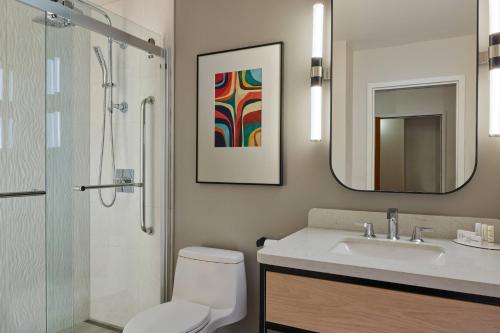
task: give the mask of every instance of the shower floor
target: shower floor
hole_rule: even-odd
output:
[[[83,322],[75,326],[74,333],[113,333],[120,332],[122,331],[114,330],[110,330],[90,323],[84,322]]]

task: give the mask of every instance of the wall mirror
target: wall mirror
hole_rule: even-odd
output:
[[[469,181],[475,171],[477,156],[477,104],[478,4],[476,0],[332,0],[332,40],[331,167],[336,178],[345,186],[353,190],[393,192],[430,193],[448,193],[459,189]]]

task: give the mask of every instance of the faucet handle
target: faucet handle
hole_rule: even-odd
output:
[[[422,235],[423,232],[432,232],[434,228],[426,227],[415,226],[414,230],[410,239],[411,242],[414,242],[419,243],[424,242]]]
[[[364,234],[363,236],[367,238],[376,238],[375,232],[374,231],[374,227],[372,223],[364,222],[355,222],[355,225],[359,226],[364,228]]]

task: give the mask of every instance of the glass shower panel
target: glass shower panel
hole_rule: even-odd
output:
[[[47,332],[72,332],[74,319],[73,299],[79,296],[82,270],[89,272],[85,265],[86,261],[80,256],[77,247],[81,240],[74,237],[76,231],[80,229],[82,218],[85,223],[88,218],[88,199],[82,196],[76,199],[72,188],[75,181],[89,181],[85,176],[85,170],[88,170],[88,156],[85,156],[85,136],[81,135],[82,129],[87,127],[89,90],[89,73],[88,56],[82,46],[90,39],[90,33],[76,27],[59,28],[48,26],[46,37],[46,135],[47,148],[46,153],[47,170],[46,221],[47,287]]]
[[[1,317],[0,324],[0,332],[5,333],[15,332],[32,333],[45,333],[45,274],[44,245],[45,241],[44,234],[44,196],[31,197],[0,199],[0,219],[2,226],[0,237],[0,310]]]
[[[44,126],[44,80],[45,76],[44,65],[44,37],[45,31],[43,26],[34,23],[30,20],[41,12],[20,4],[13,0],[0,0],[1,6],[0,37],[0,169],[3,175],[0,179],[0,193],[45,190],[44,175],[44,157],[45,153]]]
[[[90,318],[95,321],[122,327],[136,314],[161,302],[161,269],[162,265],[161,242],[161,201],[163,162],[162,145],[165,125],[164,116],[164,84],[165,80],[164,59],[153,57],[143,51],[130,46],[113,44],[113,80],[115,85],[113,99],[114,104],[128,105],[128,111],[123,112],[115,110],[113,114],[114,148],[116,169],[134,170],[134,182],[142,182],[141,138],[142,118],[140,106],[142,100],[150,96],[154,97],[155,103],[146,107],[146,188],[135,188],[133,193],[117,192],[115,204],[108,209],[101,203],[98,191],[92,191],[90,199]],[[91,57],[91,82],[90,177],[92,185],[98,182],[103,122],[102,104],[103,100],[102,73],[96,57]],[[159,36],[116,16],[111,16],[114,26],[144,38],[153,38],[160,40]],[[114,182],[109,131],[105,138],[105,149],[102,172],[102,184],[110,184]],[[142,216],[142,201],[143,189],[146,193],[146,225],[155,228],[152,235],[145,234],[140,228]],[[91,41],[92,47],[99,46],[106,54],[107,46],[107,38],[92,33]],[[105,203],[111,203],[114,189],[102,190],[102,197]]]
[[[22,192],[45,189],[44,172],[45,163],[44,110],[44,27],[33,23],[30,18],[40,13],[11,0],[0,0],[0,193],[13,192]],[[20,332],[41,333],[45,332],[45,290],[44,227],[44,196],[27,196],[20,198],[0,198],[0,332]]]

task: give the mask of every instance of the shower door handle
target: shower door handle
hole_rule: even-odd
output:
[[[84,185],[74,186],[73,189],[75,191],[79,191],[83,192],[87,190],[96,189],[114,188],[125,187],[143,187],[143,183],[120,183],[116,184],[98,185]]]
[[[34,196],[41,196],[46,194],[46,192],[41,190],[33,190],[33,191],[13,192],[6,192],[0,193],[0,199],[5,198],[25,197]]]

